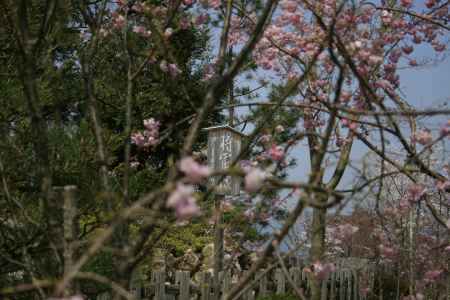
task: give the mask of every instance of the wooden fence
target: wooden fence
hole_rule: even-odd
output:
[[[148,285],[135,282],[132,286],[131,291],[136,299],[173,300],[214,300],[214,287],[211,272],[204,272],[197,274],[195,279],[190,277],[189,271],[179,271],[175,272],[174,276],[170,276],[164,271],[157,271],[152,273],[151,281]],[[322,300],[365,300],[364,296],[360,294],[358,271],[351,269],[341,269],[330,274],[322,283]],[[268,272],[262,270],[256,274],[252,284],[245,290],[241,291],[240,300],[252,300],[269,295],[290,293],[295,294],[284,272],[280,269],[275,269]],[[294,267],[289,270],[289,276],[296,285],[303,290],[304,294],[308,296],[310,292],[310,274],[303,271],[298,267]],[[227,294],[235,283],[229,272],[222,272],[220,275],[220,295],[223,296]],[[97,300],[110,300],[111,298],[107,292],[97,296]]]

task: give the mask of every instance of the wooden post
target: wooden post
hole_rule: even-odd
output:
[[[76,198],[75,194],[76,190],[76,186],[65,186],[63,193],[63,247],[64,269],[64,274],[71,272],[75,258],[75,254],[74,241],[76,240],[78,232],[78,225],[75,219],[77,214],[76,202]],[[69,284],[70,285],[66,288],[66,292],[69,296],[75,294],[76,290],[73,284]]]
[[[221,204],[223,197],[222,195],[215,195],[215,212],[216,216],[215,227],[214,253],[214,263],[213,286],[213,294],[214,292],[213,300],[219,300],[220,296],[220,286],[219,273],[223,270],[224,248],[224,241],[223,243],[224,235],[224,231],[222,221],[223,217],[221,209]]]
[[[228,176],[221,178],[210,178],[210,183],[215,189],[216,193],[214,201],[215,217],[214,262],[213,285],[213,299],[218,300],[220,297],[220,289],[219,274],[223,268],[224,247],[223,236],[222,212],[221,205],[226,195],[239,195],[241,182],[240,178]],[[229,126],[217,126],[204,129],[208,131],[208,166],[214,171],[222,171],[228,169],[233,161],[239,154],[241,146],[243,134]]]

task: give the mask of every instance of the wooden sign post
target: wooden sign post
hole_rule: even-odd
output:
[[[208,149],[207,153],[208,159],[208,165],[211,170],[216,171],[220,171],[225,170],[230,167],[232,162],[236,159],[240,152],[243,139],[245,135],[229,126],[225,125],[219,126],[205,128],[208,132]],[[234,196],[240,194],[242,178],[227,176],[219,183],[220,177],[210,178],[210,184],[215,187],[216,194]]]
[[[220,288],[219,273],[223,270],[224,242],[222,219],[221,203],[226,196],[236,196],[240,194],[241,186],[241,178],[229,176],[222,178],[219,176],[210,178],[209,184],[214,187],[216,192],[215,197],[215,212],[216,218],[215,222],[214,261],[214,291],[213,300],[219,300],[220,294]],[[240,153],[242,143],[242,139],[245,135],[229,126],[224,125],[206,128],[208,132],[208,149],[207,153],[208,159],[208,166],[213,171],[222,171],[228,169]]]

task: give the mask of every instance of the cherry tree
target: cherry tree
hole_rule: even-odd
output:
[[[227,176],[243,177],[250,212],[253,197],[268,199],[275,209],[282,201],[272,195],[286,189],[294,201],[278,229],[274,230],[250,269],[224,298],[235,300],[270,257],[276,257],[285,238],[307,208],[314,210],[310,230],[309,268],[313,275],[311,300],[321,299],[320,283],[335,267],[327,255],[326,233],[329,211],[357,201],[368,187],[375,189],[375,206],[382,207],[380,219],[373,233],[381,242],[379,249],[381,259],[395,259],[403,246],[391,232],[419,203],[426,208],[417,213],[425,227],[434,225],[439,233],[448,231],[448,217],[429,190],[448,198],[449,176],[444,164],[429,163],[428,154],[439,143],[448,143],[450,124],[447,120],[448,110],[431,108],[419,111],[400,91],[402,69],[415,70],[444,58],[448,40],[449,3],[442,1],[382,1],[378,2],[344,1],[267,0],[263,3],[256,1],[124,1],[74,1],[65,5],[55,0],[42,3],[1,0],[6,35],[19,51],[12,54],[26,104],[38,182],[45,208],[55,206],[50,193],[55,175],[52,167],[57,159],[50,156],[49,134],[51,127],[44,113],[45,86],[52,83],[41,71],[42,66],[58,65],[58,60],[50,60],[47,55],[60,46],[55,31],[58,11],[70,11],[63,27],[78,32],[81,46],[73,52],[73,66],[81,71],[85,104],[98,162],[97,174],[101,184],[98,194],[106,199],[105,211],[112,215],[100,233],[90,240],[81,253],[75,253],[66,247],[66,259],[55,281],[34,281],[24,289],[37,289],[43,298],[47,296],[45,288],[51,287],[49,295],[69,298],[75,291],[72,282],[81,277],[110,283],[118,298],[129,296],[129,274],[144,258],[143,250],[148,250],[163,236],[164,231],[148,244],[162,215],[174,211],[169,223],[186,222],[202,214],[202,205],[217,187],[205,185],[209,176],[216,176],[222,180]],[[208,169],[195,155],[202,128],[218,111],[230,112],[232,123],[238,126],[249,123],[248,136],[237,158],[226,171],[214,172]],[[109,85],[108,75],[97,71],[104,64],[116,64],[102,53],[102,43],[113,43],[122,80],[109,87],[123,100],[123,165],[114,178],[109,157],[115,142],[110,140],[98,105],[115,101],[98,96],[102,85]],[[132,112],[136,102],[146,90],[146,76],[170,83],[175,95],[195,113],[168,126],[157,114],[134,121]],[[159,187],[149,188],[134,198],[131,182],[133,170],[144,170],[143,161],[150,161],[157,148],[170,144],[176,131],[188,127],[176,155],[163,162],[168,168]],[[173,38],[189,31],[207,32],[212,48],[209,63],[196,65],[196,61],[182,61],[184,47]],[[409,269],[412,281],[419,270],[425,274],[420,284],[410,284],[409,299],[420,299],[424,287],[444,276],[443,265],[425,260],[428,247],[414,248],[417,265]],[[123,259],[115,267],[117,278],[110,280],[82,272],[84,266],[107,245],[119,250]],[[352,162],[352,150],[357,143],[378,160],[377,172],[366,177],[364,165]],[[285,174],[293,164],[291,154],[300,149],[304,155],[296,162],[308,172],[305,180],[287,180]],[[359,229],[343,223],[327,232],[344,243]],[[198,93],[189,87],[190,72],[202,72],[203,89]],[[341,184],[349,169],[365,175],[344,189]],[[393,177],[402,180],[398,194],[386,194],[385,184]],[[419,126],[417,117],[434,118],[440,128],[429,127],[430,122]],[[131,238],[131,223],[140,219],[139,236]],[[51,228],[55,228],[51,209],[46,209],[44,219]],[[415,242],[430,239],[416,227]],[[277,211],[267,205],[264,217],[268,218]],[[8,181],[4,179],[3,193],[8,199]],[[419,49],[427,49],[427,58],[416,55]],[[12,288],[0,293],[9,295],[21,289]],[[300,299],[306,299],[302,291],[293,287]],[[234,109],[243,110],[234,116]],[[382,222],[390,217],[389,225]],[[194,185],[202,186],[199,192]]]

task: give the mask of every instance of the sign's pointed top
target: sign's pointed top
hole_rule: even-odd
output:
[[[228,125],[215,125],[217,126],[213,126],[205,128],[202,130],[210,131],[217,130],[221,130],[226,129],[224,130],[229,130],[237,134],[243,136],[241,137],[246,137],[247,135]]]

